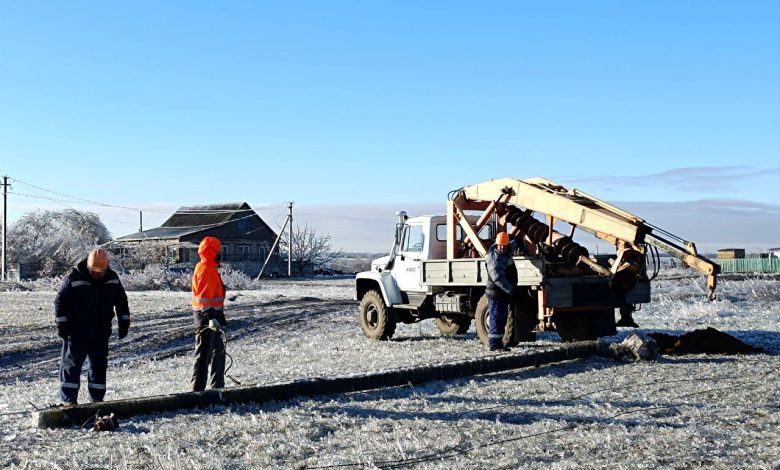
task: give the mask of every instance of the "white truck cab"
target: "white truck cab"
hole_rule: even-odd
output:
[[[425,282],[423,276],[426,261],[446,259],[446,217],[442,215],[423,215],[409,218],[405,211],[399,211],[393,247],[389,255],[373,260],[370,271],[357,274],[356,281],[355,299],[372,305],[361,309],[361,325],[366,335],[375,339],[387,339],[393,334],[396,321],[410,323],[426,318],[436,318],[440,329],[447,335],[468,329],[470,318],[462,314],[453,320],[453,315],[440,315],[429,300],[443,289]],[[480,238],[490,243],[494,237],[494,224],[488,223],[479,233]],[[457,237],[462,236],[458,226]]]

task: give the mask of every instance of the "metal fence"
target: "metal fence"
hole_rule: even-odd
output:
[[[732,259],[720,259],[714,260],[721,268],[721,273],[780,273],[780,258],[772,257],[774,258],[754,258]]]

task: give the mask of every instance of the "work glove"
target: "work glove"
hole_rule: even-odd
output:
[[[57,326],[57,335],[64,340],[68,340],[67,339],[69,335],[68,327],[63,323],[58,323]]]
[[[128,334],[129,328],[129,322],[119,322],[118,331],[118,338],[121,339],[125,338]]]

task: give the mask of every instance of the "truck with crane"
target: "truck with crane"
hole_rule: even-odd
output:
[[[446,214],[409,217],[404,211],[398,212],[393,245],[389,255],[373,261],[370,270],[356,275],[354,297],[359,303],[359,321],[363,333],[370,339],[387,340],[393,336],[397,324],[433,319],[444,335],[465,334],[474,320],[479,340],[487,346],[489,313],[485,289],[487,274],[484,258],[497,233],[503,231],[518,242],[513,258],[519,275],[503,340],[507,347],[534,340],[537,332],[554,331],[566,342],[614,335],[619,324],[615,319],[616,310],[632,325],[631,313],[650,300],[650,282],[659,271],[659,248],[707,276],[708,297],[713,301],[719,266],[698,253],[694,244],[649,223],[637,216],[576,189],[569,189],[544,178],[519,179],[503,178],[463,187],[451,192],[446,205]],[[587,233],[614,246],[614,254],[591,255],[586,247],[574,240],[576,231]],[[568,235],[557,230],[562,225],[569,227]]]

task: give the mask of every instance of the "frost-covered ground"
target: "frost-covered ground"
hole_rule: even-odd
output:
[[[654,363],[621,363],[601,358],[430,384],[266,404],[225,407],[135,417],[122,422],[118,432],[101,434],[79,429],[42,430],[32,426],[29,401],[39,406],[56,402],[58,343],[54,330],[51,307],[54,292],[0,292],[0,466],[16,468],[499,468],[537,467],[552,468],[669,468],[714,467],[779,468],[780,458],[780,281],[771,278],[722,280],[718,302],[707,303],[701,278],[654,281],[654,300],[635,315],[643,330],[677,333],[712,326],[769,351],[761,355],[665,357]],[[431,321],[399,327],[393,342],[370,342],[361,335],[349,280],[267,282],[255,291],[245,291],[227,306],[230,339],[228,350],[235,362],[229,374],[244,385],[311,376],[335,375],[490,355],[480,347],[473,329],[464,337],[442,338]],[[129,292],[133,322],[129,339],[112,342],[108,400],[188,390],[192,342],[187,292]],[[513,355],[557,345],[557,336],[550,332]]]

